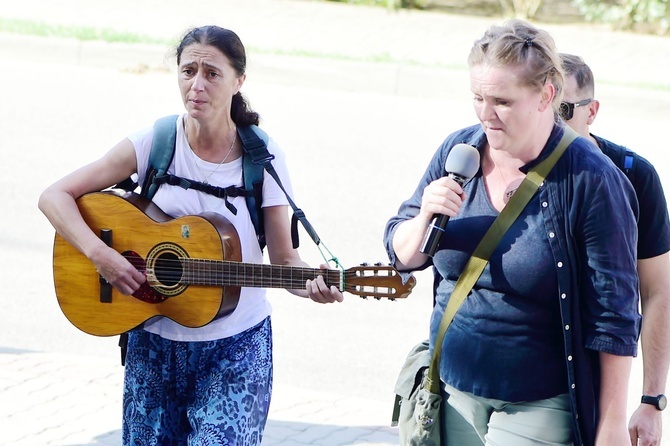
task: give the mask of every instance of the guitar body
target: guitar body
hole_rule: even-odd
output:
[[[241,263],[241,247],[236,230],[226,218],[213,212],[173,219],[150,201],[134,193],[115,190],[87,194],[76,200],[84,221],[106,243],[121,254],[148,278],[131,297],[121,294],[102,278],[88,259],[59,235],[55,236],[53,262],[55,290],[59,305],[69,321],[84,332],[100,336],[117,335],[137,327],[153,317],[166,317],[186,327],[194,328],[206,325],[217,316],[232,312],[238,304],[241,287],[302,289],[307,281],[321,276],[326,284],[362,297],[397,299],[407,297],[416,283],[414,277],[403,279],[393,266],[363,265],[345,270],[333,269],[324,270],[299,266]]]
[[[100,336],[116,335],[132,329],[154,317],[167,317],[186,327],[201,327],[212,321],[217,315],[232,312],[239,301],[240,286],[209,286],[181,283],[179,270],[175,276],[146,282],[132,297],[120,293],[101,278],[92,262],[57,234],[55,238],[53,258],[55,290],[59,305],[69,321],[84,332]],[[140,270],[150,272],[158,269],[160,263],[177,264],[180,257],[219,260],[241,261],[241,249],[237,233],[230,222],[218,214],[210,213],[173,219],[164,213],[153,203],[136,194],[116,191],[106,191],[83,195],[76,202],[85,221],[96,234],[111,231],[111,247],[124,255]]]

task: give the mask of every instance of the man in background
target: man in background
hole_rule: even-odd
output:
[[[629,430],[632,445],[647,446],[659,446],[662,434],[662,411],[667,403],[664,395],[670,360],[670,225],[666,200],[659,177],[654,167],[645,159],[628,149],[590,133],[589,128],[596,118],[600,104],[594,97],[594,78],[591,70],[579,56],[560,54],[567,78],[561,111],[561,116],[569,126],[598,146],[628,177],[634,188],[639,202],[638,241],[638,260],[637,267],[639,276],[641,309],[643,317],[641,336],[643,363],[643,386],[640,404],[630,419]]]

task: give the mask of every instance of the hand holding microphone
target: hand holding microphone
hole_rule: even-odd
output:
[[[478,151],[472,146],[460,143],[454,146],[448,154],[445,165],[447,176],[463,186],[465,182],[474,176],[478,171],[480,163],[480,156]],[[420,249],[421,253],[426,254],[432,257],[436,251],[449,220],[449,216],[440,214],[436,214],[429,225]]]

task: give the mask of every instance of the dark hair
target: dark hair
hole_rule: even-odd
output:
[[[588,96],[593,97],[595,88],[594,76],[592,71],[588,65],[584,61],[581,57],[571,54],[561,53],[560,56],[563,68],[565,70],[566,76],[574,76],[579,92],[586,92]]]
[[[244,46],[236,33],[230,30],[211,25],[191,29],[185,33],[175,51],[177,63],[179,65],[183,51],[187,47],[193,44],[209,45],[218,49],[229,59],[230,63],[238,76],[244,75],[246,70],[246,54]],[[245,126],[252,125],[258,125],[260,118],[259,114],[252,110],[247,101],[239,91],[232,97],[231,112],[231,118],[236,125]]]
[[[554,108],[557,112],[561,101],[565,79],[563,69],[552,37],[545,31],[541,30],[526,22],[519,20],[511,20],[506,22],[501,26],[493,26],[486,31],[483,37],[475,41],[468,58],[468,63],[470,67],[484,63],[500,67],[517,66],[524,68],[523,80],[524,84],[539,91],[548,79],[554,85],[556,92],[553,102]]]

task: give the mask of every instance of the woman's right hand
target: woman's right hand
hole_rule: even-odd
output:
[[[456,216],[459,212],[465,196],[462,188],[454,179],[444,176],[433,181],[424,189],[422,199],[420,214],[430,222],[435,214],[446,215],[450,217]]]
[[[95,266],[99,274],[118,291],[125,295],[131,295],[146,281],[146,277],[143,273],[139,271],[122,255],[112,248],[105,246],[100,246],[91,256],[91,260]]]
[[[400,224],[397,229],[393,238],[393,248],[396,254],[397,266],[402,270],[411,270],[421,267],[426,261],[429,256],[419,251],[433,216],[439,214],[455,217],[459,212],[465,196],[463,189],[456,181],[448,177],[442,177],[433,181],[424,188],[420,210],[417,216]]]
[[[135,150],[131,141],[126,138],[117,144],[101,158],[74,171],[45,189],[40,196],[38,206],[61,236],[81,253],[91,260],[102,277],[123,294],[129,295],[136,291],[147,278],[119,253],[102,242],[98,234],[94,234],[83,219],[76,203],[76,199],[89,192],[102,190],[121,181],[136,172],[137,164]]]

